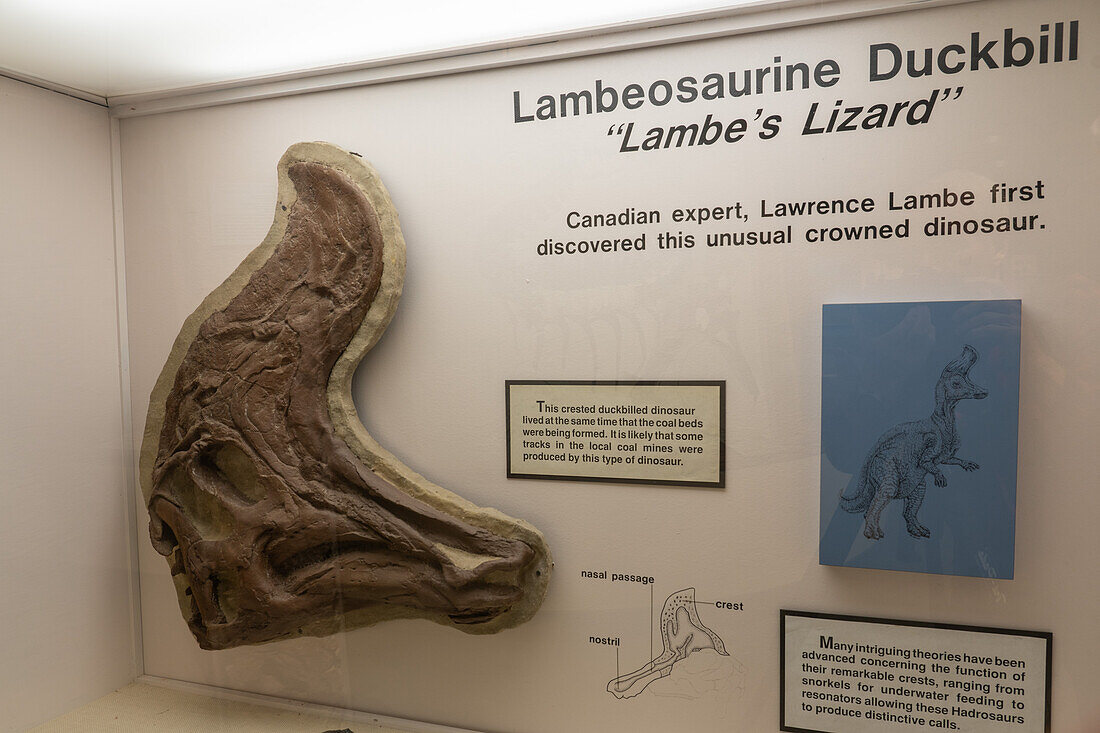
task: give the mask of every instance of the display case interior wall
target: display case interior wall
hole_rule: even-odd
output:
[[[133,538],[132,494],[123,427],[108,113],[104,108],[0,77],[0,218],[3,222],[0,298],[4,300],[1,398],[3,421],[0,443],[0,573],[4,594],[0,606],[0,729],[21,730],[107,694],[135,677],[135,634],[130,563]]]
[[[1100,598],[1092,466],[1100,359],[1097,230],[1100,6],[1086,0],[982,0],[452,73],[146,114],[109,110],[0,78],[6,332],[0,574],[8,583],[0,623],[2,730],[24,730],[135,680],[388,716],[414,730],[511,731],[902,731],[914,729],[1100,731],[1095,618]],[[164,535],[139,486],[137,465],[155,386],[189,317],[242,263],[295,213],[278,161],[299,142],[325,141],[370,163],[397,212],[406,260],[399,307],[350,380],[350,398],[365,431],[417,477],[362,464],[394,483],[424,481],[537,528],[554,559],[544,601],[524,623],[482,635],[420,618],[394,618],[360,628],[331,625],[204,650]],[[847,653],[823,645],[856,627],[870,657],[891,660],[915,650],[970,654],[983,675],[892,666],[893,681],[864,682],[781,652]],[[454,539],[417,550],[477,565]],[[672,461],[699,451],[692,472]]]

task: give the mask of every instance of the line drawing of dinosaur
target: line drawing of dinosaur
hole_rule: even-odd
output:
[[[883,537],[880,521],[881,513],[893,499],[904,500],[903,515],[910,535],[917,538],[929,538],[932,532],[918,521],[917,516],[926,493],[926,476],[931,474],[937,487],[945,487],[948,481],[939,467],[947,465],[959,466],[968,472],[980,469],[977,463],[956,457],[960,444],[955,421],[955,408],[962,399],[986,399],[988,392],[971,381],[968,373],[980,356],[973,346],[965,345],[960,356],[946,365],[935,386],[935,410],[929,418],[897,424],[882,434],[866,457],[861,467],[854,494],[840,496],[841,507],[851,513],[863,513],[865,518],[864,536],[875,541]]]

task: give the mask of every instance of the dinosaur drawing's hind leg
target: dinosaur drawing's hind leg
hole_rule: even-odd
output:
[[[930,537],[930,530],[917,520],[917,514],[922,504],[926,489],[923,478],[915,487],[909,496],[905,497],[903,517],[904,516],[909,534],[915,537]]]
[[[877,483],[877,489],[865,514],[865,522],[864,535],[870,539],[876,540],[884,537],[880,525],[880,517],[883,510],[890,501],[897,497],[898,487],[898,480],[896,475],[889,471],[880,471]]]

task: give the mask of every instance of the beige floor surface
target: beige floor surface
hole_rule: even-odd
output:
[[[237,701],[225,700],[139,683],[134,683],[60,717],[32,729],[29,733],[144,733],[318,733],[349,730],[355,733],[404,733],[398,729],[301,712],[279,710]]]

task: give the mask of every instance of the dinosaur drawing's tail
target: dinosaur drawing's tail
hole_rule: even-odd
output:
[[[847,493],[842,494],[840,498],[840,505],[845,511],[853,513],[864,513],[870,505],[875,492],[875,488],[869,473],[870,460],[866,460],[862,465],[854,487],[850,485]]]

